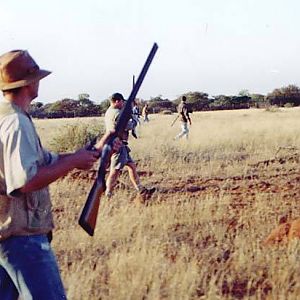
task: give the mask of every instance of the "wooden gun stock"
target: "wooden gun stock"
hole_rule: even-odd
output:
[[[94,234],[94,230],[96,225],[97,218],[100,202],[101,195],[104,193],[106,188],[105,179],[106,165],[107,167],[111,154],[111,145],[115,136],[111,137],[107,144],[103,147],[101,158],[101,162],[98,170],[98,174],[96,179],[90,191],[87,199],[80,216],[78,224],[91,236],[95,235]]]
[[[105,182],[105,178],[106,168],[109,162],[112,150],[114,139],[122,134],[122,133],[126,128],[132,114],[132,104],[135,99],[141,85],[153,59],[158,48],[157,44],[154,43],[141,72],[136,82],[133,87],[132,91],[121,112],[115,128],[115,134],[109,138],[102,151],[101,159],[97,177],[91,189],[87,199],[80,216],[79,221],[79,225],[91,236],[93,236],[96,225],[97,218],[100,202],[101,195],[105,192],[106,187]]]
[[[103,183],[99,183],[95,181],[89,194],[84,207],[81,215],[79,219],[79,223],[82,228],[91,236],[95,235],[94,234],[94,229],[96,225],[98,210],[99,210],[100,200],[101,195],[104,193],[105,189],[104,181]]]

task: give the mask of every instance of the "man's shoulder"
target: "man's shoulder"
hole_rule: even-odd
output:
[[[114,116],[119,114],[120,113],[120,109],[115,108],[111,107],[109,107],[106,112],[105,115],[106,117],[109,116],[113,117]]]
[[[182,107],[186,107],[187,105],[187,103],[183,102],[181,103]]]
[[[184,108],[184,103],[179,103],[178,108],[177,106],[179,112],[180,111]]]
[[[0,102],[0,117],[1,121],[3,119],[8,120],[25,122],[25,123],[29,121],[29,116],[18,106],[4,99],[3,98]]]
[[[13,113],[8,115],[7,115],[0,118],[0,138],[2,142],[5,141],[10,141],[14,140],[12,136],[21,134],[25,134],[26,136],[30,136],[32,137],[36,135],[36,134],[29,119],[24,115],[20,113]],[[20,142],[21,142],[25,139],[21,139]]]
[[[30,121],[28,117],[27,118],[24,114],[17,112],[13,112],[13,113],[2,116],[0,116],[0,126],[6,130],[17,130],[22,127],[31,127]]]
[[[112,107],[111,105],[106,111],[106,113],[109,113],[116,112],[120,111],[120,109]]]

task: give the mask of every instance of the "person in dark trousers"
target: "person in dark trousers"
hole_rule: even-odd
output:
[[[39,84],[40,80],[52,73],[41,69],[27,51],[19,50],[14,50],[0,56],[0,88],[3,92],[3,98],[0,102],[0,299],[25,299],[61,300],[66,298],[56,259],[50,245],[50,238],[54,227],[48,185],[75,168],[85,170],[90,169],[98,158],[104,144],[110,134],[105,135],[95,146],[95,150],[89,151],[84,148],[69,154],[55,154],[44,149],[28,112],[32,100],[38,96]],[[118,141],[114,145],[115,150],[119,150]]]

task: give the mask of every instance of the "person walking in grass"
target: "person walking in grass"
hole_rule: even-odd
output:
[[[48,185],[69,172],[75,168],[85,170],[90,169],[98,158],[104,144],[110,136],[108,132],[95,146],[94,151],[89,151],[84,148],[69,154],[54,154],[44,149],[28,112],[32,100],[38,96],[39,84],[40,80],[52,73],[41,69],[27,51],[19,50],[14,50],[0,56],[0,88],[3,93],[3,98],[0,102],[0,299],[25,299],[61,300],[66,298],[56,259],[50,245],[54,226]],[[118,150],[121,142],[115,141],[113,149]]]
[[[134,101],[133,103],[132,114],[132,118],[135,122],[136,120],[136,125],[132,130],[132,135],[134,138],[138,138],[136,129],[141,123],[139,119],[140,117],[140,111],[138,106],[137,101]]]
[[[130,148],[128,147],[128,143],[129,131],[135,128],[137,123],[133,118],[128,121],[127,129],[125,130],[120,138],[123,143],[118,152],[112,154],[110,164],[110,171],[107,179],[106,186],[106,195],[109,199],[112,195],[112,192],[115,185],[122,169],[126,166],[129,174],[129,177],[135,189],[139,194],[144,195],[149,195],[154,194],[155,188],[148,189],[141,185],[139,177],[137,172],[136,165],[130,154]],[[106,131],[110,131],[114,130],[118,120],[118,118],[124,105],[125,99],[121,93],[114,93],[110,99],[110,106],[105,114],[105,123]]]
[[[192,123],[189,114],[188,108],[186,102],[186,96],[182,96],[181,102],[180,103],[177,109],[180,120],[181,126],[181,131],[174,139],[176,140],[181,138],[185,136],[187,140],[189,134],[188,121],[191,126]]]
[[[142,111],[143,121],[144,123],[149,122],[149,116],[148,118],[149,112],[149,108],[147,103],[146,102],[143,108],[142,107]]]

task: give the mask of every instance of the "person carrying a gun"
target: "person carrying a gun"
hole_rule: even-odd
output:
[[[179,118],[181,123],[181,131],[174,139],[176,140],[181,138],[184,136],[188,139],[189,130],[188,125],[188,121],[190,125],[192,124],[191,121],[189,114],[188,108],[186,102],[186,96],[182,96],[181,102],[180,103],[177,109]]]
[[[136,165],[130,154],[130,148],[128,147],[128,143],[129,131],[133,129],[138,123],[132,118],[128,122],[126,130],[122,133],[121,139],[123,144],[120,148],[119,151],[112,154],[110,162],[110,171],[106,181],[106,189],[105,193],[108,198],[112,197],[112,192],[115,185],[118,177],[122,169],[126,166],[128,170],[130,179],[136,191],[142,195],[147,194],[148,196],[154,193],[155,188],[148,189],[141,185],[139,177],[136,169]],[[125,99],[121,93],[114,93],[110,99],[110,106],[105,114],[105,121],[106,131],[110,131],[114,130],[117,123],[118,118],[124,105]]]
[[[98,142],[94,146],[92,151],[84,148],[69,154],[54,154],[44,149],[37,134],[33,121],[28,113],[31,102],[38,96],[39,81],[51,73],[40,68],[27,51],[19,50],[14,50],[0,56],[0,88],[3,93],[3,98],[0,102],[0,299],[41,299],[45,300],[66,299],[65,293],[56,259],[50,245],[53,227],[53,219],[48,185],[74,169],[86,170],[91,168],[98,158],[106,141],[110,138],[112,133],[108,133]],[[116,152],[120,146],[120,142],[116,140],[113,148]]]

